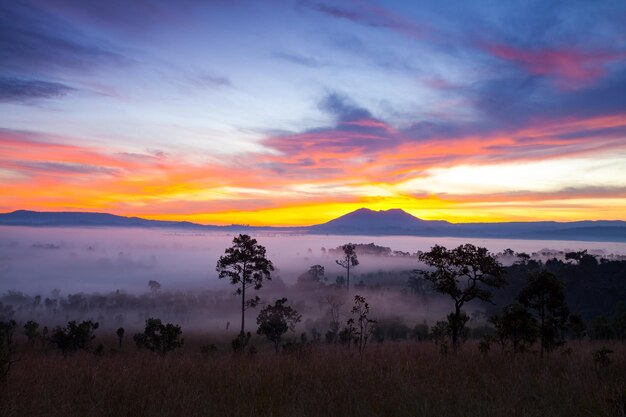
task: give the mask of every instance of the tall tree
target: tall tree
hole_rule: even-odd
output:
[[[249,307],[254,308],[258,304],[260,300],[258,296],[246,300],[246,290],[252,288],[255,290],[262,288],[263,280],[271,280],[271,272],[275,270],[272,262],[266,258],[266,250],[264,246],[258,244],[256,239],[251,238],[248,234],[241,234],[233,239],[233,245],[225,250],[225,255],[219,258],[216,269],[219,273],[219,279],[228,278],[231,284],[238,286],[236,294],[241,295],[241,325],[240,336],[245,337],[245,310]]]
[[[349,291],[350,283],[350,269],[355,266],[359,265],[358,258],[355,249],[356,248],[354,244],[349,243],[342,246],[342,249],[344,254],[342,258],[335,262],[346,270],[346,285],[347,291]]]
[[[528,308],[535,311],[538,316],[541,347],[541,358],[545,352],[549,352],[563,343],[562,333],[564,332],[569,316],[569,311],[565,301],[564,286],[562,282],[557,279],[555,275],[545,270],[540,272],[529,274],[526,287],[522,289],[518,297],[519,303]]]
[[[488,252],[486,248],[478,247],[470,244],[466,244],[450,250],[437,244],[428,251],[419,255],[419,260],[431,268],[427,270],[416,269],[413,274],[418,274],[427,281],[431,282],[437,292],[450,296],[454,302],[454,311],[448,316],[453,348],[457,349],[459,345],[459,339],[466,321],[462,308],[466,303],[475,299],[486,302],[492,303],[493,294],[489,288],[500,288],[506,285],[503,268],[494,255]]]

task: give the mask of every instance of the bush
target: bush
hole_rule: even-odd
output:
[[[419,324],[415,325],[413,329],[411,334],[411,338],[417,341],[425,341],[430,339],[430,331],[429,326],[425,323],[421,323],[423,324]]]
[[[149,318],[146,322],[144,332],[135,334],[133,338],[138,348],[146,348],[161,355],[165,355],[167,353],[183,346],[185,340],[181,338],[182,331],[180,326],[169,323],[165,324],[159,319]]]
[[[201,346],[200,349],[202,356],[207,357],[211,355],[218,350],[215,344],[211,343],[211,344]]]
[[[406,340],[408,337],[411,329],[406,325],[400,317],[389,317],[378,321],[373,327],[372,332],[375,339],[379,342],[386,340],[396,341],[399,340]]]
[[[61,350],[64,356],[74,353],[79,350],[89,350],[92,340],[96,338],[93,333],[99,326],[98,322],[84,321],[78,324],[76,321],[71,321],[64,327],[59,326],[54,329],[50,338],[50,343],[55,347]]]
[[[604,367],[610,365],[612,362],[609,355],[613,354],[613,351],[605,347],[602,347],[602,348],[593,352],[593,358],[596,364],[597,364]]]

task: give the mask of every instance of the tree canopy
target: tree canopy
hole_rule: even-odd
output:
[[[504,276],[504,269],[495,256],[489,253],[487,249],[469,244],[465,244],[451,250],[436,244],[430,251],[419,254],[419,260],[431,268],[414,270],[414,277],[419,277],[431,283],[437,292],[450,296],[454,302],[454,312],[447,318],[451,329],[453,347],[457,348],[459,343],[459,337],[466,321],[461,310],[465,303],[476,299],[486,302],[492,302],[493,294],[490,288],[499,288],[505,286],[507,282]]]

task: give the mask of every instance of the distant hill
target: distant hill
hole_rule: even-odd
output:
[[[468,223],[455,224],[444,221],[432,221],[420,219],[400,209],[375,211],[363,208],[322,224],[309,227],[309,233],[372,235],[402,235],[495,238],[549,240],[570,240],[626,242],[626,221],[594,221],[560,222],[547,221],[537,222]]]
[[[232,230],[255,229],[254,227],[239,225],[220,226],[212,225],[205,225],[183,221],[170,221],[150,220],[137,217],[127,217],[104,213],[78,212],[40,212],[24,210],[19,210],[9,213],[0,214],[0,225],[25,226],[54,226],[77,227],[129,227],[152,228],[170,228],[196,230],[221,230],[225,231]]]
[[[400,209],[394,209],[375,211],[366,208],[362,208],[347,214],[323,224],[311,226],[308,231],[315,233],[342,234],[358,234],[391,235],[398,234],[402,235],[423,234],[427,235],[445,230],[452,225],[445,221],[426,221],[418,218]]]
[[[400,209],[394,209],[377,211],[362,208],[325,223],[308,227],[257,227],[242,225],[218,226],[185,222],[150,220],[134,217],[119,216],[105,213],[65,212],[39,212],[23,210],[0,214],[0,225],[17,226],[113,227],[167,228],[191,230],[218,231],[283,231],[316,234],[351,235],[396,235],[520,239],[601,241],[626,242],[626,221],[532,222],[470,223],[455,224],[444,221],[432,221],[420,219]]]

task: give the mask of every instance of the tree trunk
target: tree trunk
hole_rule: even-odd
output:
[[[240,335],[242,338],[245,337],[244,323],[245,313],[245,280],[242,279],[242,295],[241,316],[242,314],[241,321],[241,328]]]
[[[349,294],[350,280],[350,264],[348,260],[347,273],[347,291]]]
[[[459,328],[461,311],[459,306],[455,304],[455,310],[454,321],[452,327],[452,341],[453,349],[455,352],[458,348]]]
[[[545,308],[545,303],[542,295],[541,300],[541,349],[540,358],[543,359],[543,352],[545,348],[546,344],[546,338],[545,340],[546,335],[545,322],[545,316],[546,316],[544,308]]]

